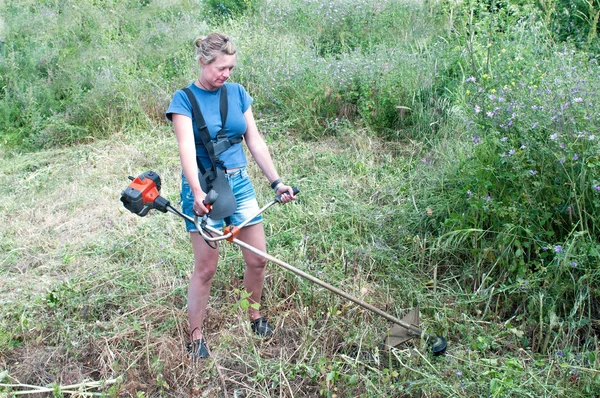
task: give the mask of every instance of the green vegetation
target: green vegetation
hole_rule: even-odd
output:
[[[0,396],[29,391],[60,396],[94,393],[106,396],[350,396],[379,397],[514,396],[581,397],[600,396],[599,322],[600,316],[600,200],[598,22],[599,0],[378,1],[366,0],[237,0],[196,2],[184,0],[60,1],[4,0],[0,10]],[[279,330],[273,341],[263,342],[252,336],[243,310],[249,306],[240,279],[244,267],[237,247],[221,244],[221,262],[212,291],[206,335],[214,358],[196,365],[185,357],[187,280],[193,266],[189,239],[179,218],[155,212],[142,219],[127,212],[118,200],[128,176],[155,169],[163,180],[162,194],[178,208],[180,169],[175,138],[163,114],[174,91],[196,78],[193,38],[214,30],[230,33],[241,52],[232,79],[243,84],[255,99],[253,110],[283,178],[302,189],[299,202],[270,208],[264,216],[269,253],[399,317],[419,306],[424,330],[448,337],[448,355],[434,359],[417,339],[389,352],[379,347],[388,322],[273,265],[269,268],[263,309]],[[262,204],[272,194],[255,164],[249,165]]]

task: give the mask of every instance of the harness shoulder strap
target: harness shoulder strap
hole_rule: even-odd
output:
[[[218,164],[225,170],[223,162],[219,160],[219,155],[235,144],[241,142],[242,138],[228,139],[225,128],[228,111],[227,87],[222,85],[220,95],[220,102],[221,130],[217,133],[215,141],[211,140],[209,132],[197,101],[192,91],[187,87],[183,89],[191,103],[193,115],[203,144],[207,150],[214,168]]]

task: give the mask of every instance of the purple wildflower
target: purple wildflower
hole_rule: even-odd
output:
[[[555,245],[553,249],[555,253],[560,253],[564,251],[561,245]]]
[[[537,173],[537,171],[535,170],[529,170],[532,175],[536,175]]]

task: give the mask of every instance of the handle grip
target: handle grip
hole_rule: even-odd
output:
[[[206,208],[210,211],[212,206],[216,201],[219,195],[218,194],[215,190],[211,189],[206,196],[203,202]]]
[[[274,200],[279,203],[282,203],[281,200],[282,195],[286,194],[287,193],[283,193],[283,194],[277,195]],[[301,191],[296,187],[292,187],[294,196],[298,194]]]

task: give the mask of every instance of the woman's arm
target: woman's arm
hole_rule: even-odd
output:
[[[247,129],[244,138],[251,154],[270,184],[279,179],[279,176],[273,162],[266,144],[259,132],[250,107],[244,114],[247,125]],[[287,192],[289,196],[285,195],[281,196],[284,203],[294,199],[293,190],[289,185],[281,184],[276,189],[276,194],[282,194]]]
[[[172,119],[177,139],[181,163],[185,177],[189,184],[194,197],[194,210],[197,214],[202,215],[208,212],[203,203],[206,193],[202,191],[198,176],[198,167],[196,161],[196,150],[193,129],[192,120],[187,116],[179,114],[173,114]]]

